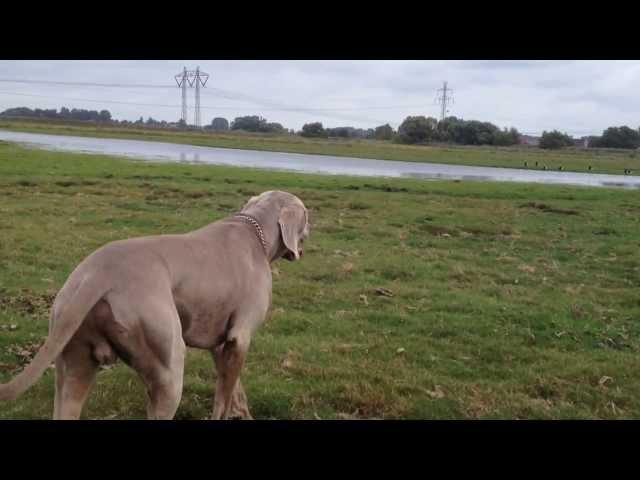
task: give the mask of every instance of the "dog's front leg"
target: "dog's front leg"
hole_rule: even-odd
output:
[[[217,348],[213,352],[217,373],[217,378],[212,419],[225,419],[235,416],[245,419],[252,419],[248,409],[246,395],[239,378],[249,346],[250,336],[240,333],[235,335],[230,335],[228,340],[224,344]]]
[[[232,402],[231,409],[229,414],[230,418],[239,418],[245,420],[254,420],[250,413],[248,406],[247,398],[243,386],[239,377],[232,395]]]
[[[241,378],[238,378],[235,388],[232,395],[232,403],[229,418],[239,418],[245,420],[254,420],[249,409],[246,395],[243,387]],[[221,356],[223,347],[222,345],[210,351],[212,355],[218,375],[221,375],[220,370],[222,363]]]

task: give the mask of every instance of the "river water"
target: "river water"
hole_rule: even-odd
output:
[[[0,130],[0,140],[14,142],[41,149],[128,157],[143,160],[174,162],[191,162],[309,173],[380,177],[407,177],[414,178],[483,181],[498,181],[609,187],[640,188],[640,176],[632,176],[518,169],[379,160],[371,159],[220,148],[148,141],[37,134]]]

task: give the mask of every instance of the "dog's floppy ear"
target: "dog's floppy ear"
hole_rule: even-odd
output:
[[[278,222],[285,247],[294,255],[295,260],[299,260],[299,249],[298,247],[301,228],[306,219],[306,213],[303,208],[297,205],[287,205],[281,209]]]

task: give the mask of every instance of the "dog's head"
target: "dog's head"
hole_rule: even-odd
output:
[[[301,200],[296,196],[287,192],[279,191],[269,191],[251,198],[242,209],[243,212],[254,210],[258,212],[263,212],[262,218],[270,216],[263,213],[268,212],[277,215],[277,220],[280,244],[276,258],[282,257],[290,261],[299,260],[303,255],[303,243],[310,233],[310,228],[308,211]]]

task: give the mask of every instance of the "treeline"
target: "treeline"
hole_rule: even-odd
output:
[[[610,127],[606,129],[601,137],[592,137],[591,146],[601,148],[614,148],[635,149],[640,148],[640,128],[635,130],[627,126],[622,126],[620,127]]]
[[[544,149],[557,149],[577,145],[581,143],[589,148],[637,149],[640,148],[640,128],[635,130],[627,126],[610,127],[603,131],[602,136],[589,136],[579,139],[575,139],[565,133],[562,133],[556,130],[548,132],[544,131],[540,139],[539,146]]]
[[[111,113],[107,110],[95,111],[97,110],[73,109],[62,107],[59,112],[55,109],[31,109],[27,107],[9,108],[1,113],[0,116],[7,117],[43,118],[50,119],[75,120],[83,121],[112,122]]]
[[[301,131],[296,132],[292,129],[285,128],[280,123],[268,122],[264,117],[255,116],[250,116],[236,117],[231,123],[225,118],[217,117],[212,120],[211,124],[203,127],[208,130],[219,131],[237,130],[241,131],[261,133],[297,134],[301,136],[323,138],[335,137],[342,138],[370,138],[391,139],[393,134],[393,129],[388,125],[381,126],[376,129],[365,129],[349,126],[330,128],[324,128],[321,122],[316,122],[304,125]]]
[[[8,109],[0,113],[0,117],[29,118],[39,118],[60,120],[89,121],[113,124],[125,126],[130,125],[156,127],[160,128],[174,126],[179,126],[180,122],[175,123],[171,123],[164,121],[158,121],[149,116],[146,121],[141,115],[137,121],[119,120],[113,119],[111,113],[107,110],[102,110],[70,109],[66,107],[61,107],[60,111],[53,109],[31,109],[27,107],[17,107]]]
[[[304,125],[298,134],[305,137],[326,138],[332,137],[339,138],[374,138],[374,129],[365,129],[348,126],[331,128],[325,128],[321,122],[312,122]]]
[[[211,131],[242,131],[260,133],[300,135],[306,137],[368,139],[386,140],[408,144],[447,143],[465,145],[483,145],[508,146],[520,143],[523,137],[516,128],[502,129],[492,123],[451,117],[439,121],[433,117],[417,116],[407,116],[396,131],[389,124],[367,129],[345,126],[325,128],[321,122],[306,123],[300,131],[296,132],[276,122],[270,122],[258,115],[236,117],[232,122],[222,117],[216,117],[203,129]],[[26,107],[9,108],[0,113],[0,117],[12,117],[101,122],[124,126],[140,126],[159,128],[196,129],[182,120],[175,122],[159,121],[149,117],[145,121],[142,116],[137,121],[114,120],[108,110],[71,109],[63,107],[58,111],[54,109],[33,109]],[[640,149],[640,129],[634,129],[627,126],[606,128],[601,136],[592,136],[575,139],[565,133],[557,131],[545,131],[538,140],[538,147],[546,149],[556,149],[575,146],[598,148]]]
[[[177,126],[177,124],[172,124],[163,120],[161,121],[156,120],[149,116],[145,122],[144,117],[140,116],[138,120],[134,121],[120,120],[122,121],[114,120],[113,119],[112,123],[123,126],[143,126],[155,128],[166,128],[172,126]]]
[[[410,116],[405,119],[396,132],[389,124],[379,126],[374,129],[363,130],[350,127],[324,128],[320,122],[305,124],[300,132],[301,136],[325,138],[330,137],[367,138],[383,140],[392,140],[399,143],[414,144],[423,144],[436,142],[466,145],[499,145],[504,146],[517,144],[521,134],[514,128],[501,130],[500,128],[488,122],[473,121],[466,121],[455,117],[451,117],[439,122],[434,118],[421,116]]]
[[[407,116],[396,131],[388,123],[374,128],[365,129],[348,126],[325,128],[321,122],[306,123],[299,132],[288,130],[278,123],[271,123],[259,116],[235,117],[233,122],[229,123],[226,119],[219,117],[213,119],[212,123],[204,128],[215,131],[238,130],[250,132],[294,134],[312,138],[344,138],[389,140],[400,143],[411,144],[446,143],[465,145],[482,145],[509,146],[521,143],[522,134],[514,127],[501,129],[493,123],[449,117],[439,121],[433,117],[417,116]],[[602,136],[593,136],[575,139],[568,135],[557,131],[545,132],[539,140],[539,148],[552,149],[586,145],[591,148],[624,148],[629,149],[640,148],[640,130],[634,130],[626,126],[606,128]]]
[[[249,116],[237,117],[230,125],[230,130],[239,130],[251,132],[266,133],[285,133],[287,132],[283,126],[279,123],[273,122],[269,122],[263,117],[253,115],[255,116]]]
[[[397,140],[402,143],[428,143],[433,142],[452,143],[464,145],[490,145],[507,146],[519,143],[520,133],[514,128],[502,130],[492,123],[473,120],[465,120],[454,117],[449,117],[439,122],[433,117],[411,116],[405,119],[398,129]]]

